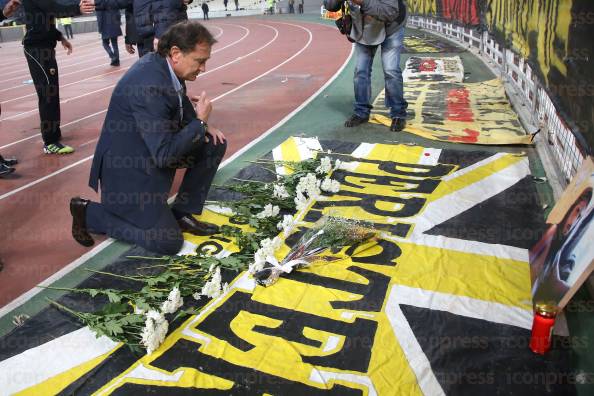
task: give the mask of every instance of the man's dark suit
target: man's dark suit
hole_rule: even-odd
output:
[[[121,79],[114,90],[92,164],[89,184],[96,192],[101,181],[101,204],[91,202],[88,206],[86,223],[90,232],[104,234],[142,246],[150,250],[166,254],[175,254],[184,242],[181,233],[167,200],[177,168],[188,168],[173,207],[177,213],[201,213],[206,196],[226,148],[225,144],[206,143],[202,123],[196,119],[196,113],[188,97],[182,92],[183,120],[180,109],[180,98],[174,88],[166,59],[155,52],[140,59]]]

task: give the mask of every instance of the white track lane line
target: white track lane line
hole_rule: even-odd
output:
[[[278,38],[278,31],[273,27],[265,25],[257,24],[271,29],[275,31],[275,35],[269,42],[248,54],[227,63],[205,72],[199,75],[198,79],[208,74],[238,62],[251,55],[263,49],[268,46]],[[244,40],[249,34],[250,30],[244,27],[242,27],[246,32],[246,34],[234,42],[212,52],[215,53],[221,51]],[[109,89],[113,88],[116,84],[75,97],[60,102],[63,103]],[[87,119],[93,116],[105,113],[107,109],[102,110],[89,116],[86,116],[77,120],[61,125],[61,127],[65,127]],[[37,132],[36,134],[27,137],[2,146],[0,146],[0,150],[39,136]],[[28,113],[37,111],[36,109],[28,112]],[[4,119],[10,119],[9,117]]]
[[[83,82],[103,77],[109,75],[117,73],[129,69],[132,65],[124,68],[119,68],[113,71],[97,75],[80,80],[71,83],[65,84],[60,86],[60,89],[77,84]],[[4,104],[8,103],[29,97],[38,95],[35,92],[30,94],[26,95],[15,98],[4,100],[0,104]],[[79,73],[96,68],[100,67],[104,67],[104,65],[100,65],[98,66],[94,66],[90,68],[81,70],[63,75],[60,75],[60,78],[65,77],[63,76]],[[138,58],[129,57],[125,59],[124,58],[123,62],[127,61],[131,59],[135,62]],[[7,89],[1,90],[0,91],[1,92],[11,89],[22,87],[20,84],[19,86]],[[20,113],[20,115],[26,114],[32,112],[30,111],[24,113]],[[6,118],[4,119],[0,119],[0,121],[7,119],[11,118]],[[71,99],[76,99],[79,97],[75,97]],[[12,117],[18,117],[18,114]]]
[[[86,57],[90,55],[103,53],[105,58],[106,55],[104,51],[103,47],[98,47],[90,50],[82,54],[76,52],[76,47],[71,55],[64,55],[64,59],[57,51],[57,62],[59,62],[59,65],[64,65],[59,68],[66,68],[86,62],[77,62],[77,58]],[[3,77],[21,73],[24,71],[28,71],[28,67],[23,53],[19,54],[23,57],[25,63],[16,70],[8,72],[3,71],[2,75]],[[0,82],[1,83],[11,80],[4,80]],[[95,59],[99,59],[98,55]],[[16,78],[21,78],[20,76]]]
[[[60,71],[68,68],[100,59],[105,58],[104,48],[98,46],[98,47],[89,52],[82,55],[74,51],[72,57],[77,57],[84,56],[93,55],[94,53],[101,54],[93,58],[78,62],[65,64],[60,63],[59,67]],[[24,75],[0,81],[0,84],[10,81],[17,80],[22,78],[26,78],[30,77],[30,73],[23,74]],[[5,76],[13,74],[22,73],[24,68],[20,67],[18,71],[14,71],[9,73],[3,71],[2,75]],[[223,29],[217,26],[216,28],[220,32],[214,36],[215,39],[219,38],[223,33]],[[101,45],[98,41],[97,43],[90,43]],[[235,26],[236,25],[227,24],[231,26]],[[0,90],[0,92],[6,91],[6,90]],[[25,62],[25,70],[27,65]],[[61,59],[57,60],[61,62]],[[76,48],[73,49],[76,51]],[[68,61],[68,59],[65,60]]]
[[[271,134],[279,128],[311,102],[333,82],[342,72],[346,67],[353,55],[354,51],[354,45],[349,55],[343,64],[329,80],[297,108],[291,112],[281,120],[258,137],[250,142],[220,164],[219,169],[223,168],[263,139]],[[108,239],[70,263],[66,266],[40,283],[39,286],[49,286],[57,281],[99,253],[114,242],[113,238]],[[20,306],[42,291],[42,288],[34,287],[0,308],[0,317],[4,316]]]
[[[78,46],[79,45],[74,46],[73,44],[74,50],[86,47],[97,44],[97,42],[92,42],[87,44],[86,44]],[[3,67],[14,67],[21,66],[23,65],[18,65],[11,62],[10,63],[0,64],[0,68]],[[20,47],[14,47],[17,49],[21,49],[21,55],[22,53],[22,46],[18,46]],[[18,63],[20,61],[19,59]]]

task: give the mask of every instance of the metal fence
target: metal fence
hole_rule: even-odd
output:
[[[511,50],[503,47],[490,37],[488,32],[478,33],[472,29],[427,17],[411,16],[408,21],[409,26],[428,30],[437,33],[457,42],[468,48],[474,48],[482,59],[491,63],[504,79],[511,83],[520,96],[532,117],[531,122],[540,128],[540,133],[544,136],[553,158],[558,169],[556,173],[562,177],[561,184],[565,187],[576,172],[584,158],[584,148],[580,146],[571,130],[560,116],[551,99],[540,81],[536,78],[526,60]]]

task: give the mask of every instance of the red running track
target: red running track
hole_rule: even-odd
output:
[[[22,83],[30,78],[21,47],[17,43],[2,44],[0,63],[0,101],[3,107],[0,122],[0,153],[5,156],[16,156],[19,160],[16,173],[0,180],[0,256],[6,266],[0,274],[0,307],[13,300],[88,251],[71,239],[70,232],[69,198],[78,195],[93,199],[99,198],[87,185],[91,160],[113,87],[137,58],[123,53],[121,44],[121,66],[113,69],[95,33],[75,36],[73,55],[68,56],[58,47],[63,142],[76,148],[76,153],[66,156],[43,155],[34,87]],[[213,21],[205,22],[218,39],[204,74],[188,85],[188,95],[199,95],[203,89],[214,102],[214,109],[209,122],[224,131],[228,138],[228,157],[239,150],[276,124],[312,95],[338,71],[350,54],[351,46],[330,26],[312,23],[272,21],[259,18],[234,18],[233,23]]]

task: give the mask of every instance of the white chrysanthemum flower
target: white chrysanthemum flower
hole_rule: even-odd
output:
[[[267,204],[261,212],[256,215],[257,218],[262,219],[270,217],[275,217],[279,214],[280,210],[280,209],[277,205]]]
[[[286,189],[284,185],[280,184],[274,184],[273,187],[274,188],[273,195],[274,197],[282,199],[290,197],[289,196],[289,194]]]
[[[169,294],[168,299],[164,301],[161,307],[161,311],[165,314],[175,313],[183,304],[183,299],[181,295],[180,291],[178,287],[174,287]]]
[[[321,189],[324,191],[334,193],[338,192],[340,189],[340,183],[337,181],[329,178],[325,178],[322,182],[321,185]]]
[[[281,247],[282,243],[280,237],[276,237],[272,239],[268,238],[264,239],[260,242],[260,249],[257,250],[254,255],[254,262],[249,265],[249,272],[254,273],[259,271],[263,269],[266,262],[266,258],[270,256],[274,256],[275,251]]]
[[[301,193],[298,193],[294,200],[296,207],[297,210],[301,210],[305,208],[309,203],[309,202],[305,196]]]
[[[335,161],[334,168],[335,170],[340,169],[341,169],[342,163],[343,162],[339,159],[336,159]]]
[[[285,238],[289,236],[291,233],[296,223],[295,221],[291,215],[284,215],[283,220],[276,225],[278,229],[283,231]]]
[[[329,173],[332,169],[332,165],[331,158],[329,157],[323,157],[321,160],[320,165],[315,169],[316,173],[324,175],[325,174]]]
[[[192,296],[195,300],[199,300],[201,299],[201,295],[200,292],[196,292],[192,294]]]
[[[162,343],[167,335],[168,327],[168,323],[163,314],[154,310],[150,310],[146,315],[145,326],[141,334],[141,344],[144,345],[149,355],[153,353]]]
[[[217,266],[215,271],[210,280],[206,282],[202,289],[201,294],[208,297],[212,298],[216,298],[220,296],[221,292],[221,280],[222,280],[220,271],[220,267]]]
[[[301,177],[296,188],[297,198],[299,198],[299,201],[303,201],[299,196],[299,194],[307,195],[308,198],[313,199],[317,199],[321,193],[320,187],[321,181],[317,179],[316,175],[312,173],[308,173],[305,177]],[[297,199],[295,202],[297,203]]]

